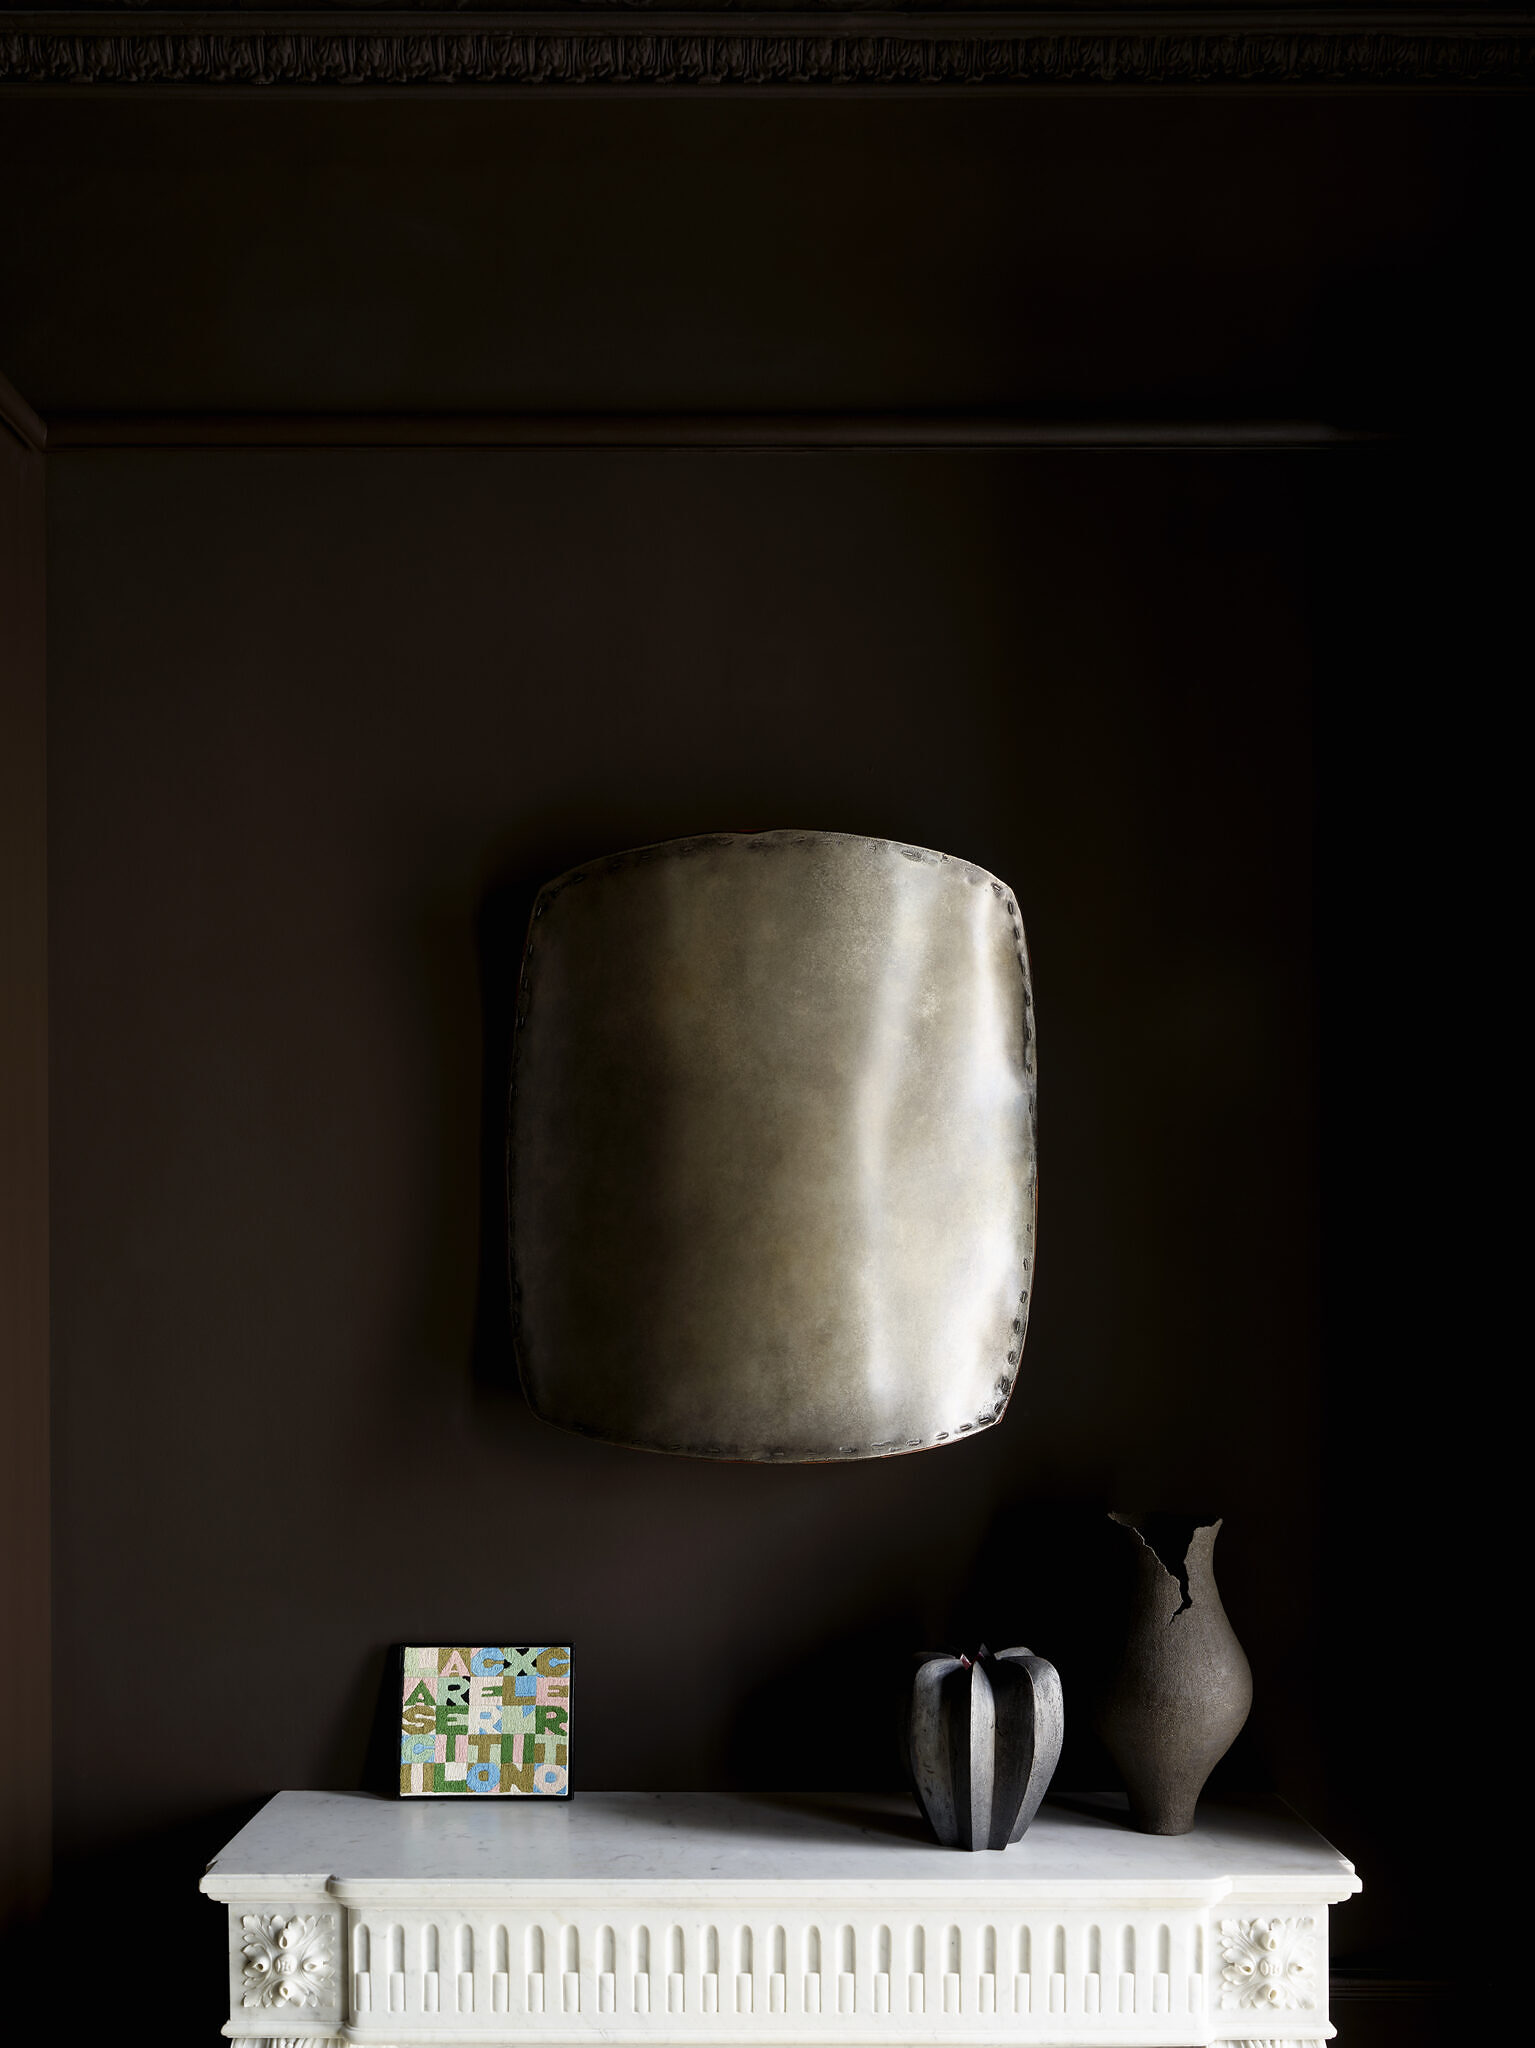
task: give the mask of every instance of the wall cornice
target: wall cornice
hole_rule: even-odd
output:
[[[1513,11],[1248,8],[901,9],[576,7],[539,11],[340,7],[152,9],[121,3],[87,10],[60,6],[0,11],[0,89],[66,92],[130,89],[387,92],[762,92],[810,94],[918,91],[1163,90],[1527,89],[1535,79],[1535,12]]]
[[[825,412],[821,413],[344,413],[54,413],[47,422],[48,451],[300,449],[356,448],[795,452],[826,450],[852,452],[1136,451],[1311,450],[1388,443],[1398,437],[1391,429],[1342,426],[1306,419],[1100,420],[910,411],[894,413]]]

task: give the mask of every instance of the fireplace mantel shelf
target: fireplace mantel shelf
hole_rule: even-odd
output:
[[[260,2041],[530,2044],[777,2040],[793,2043],[1098,2043],[1109,2048],[1305,2043],[1328,2039],[1326,1910],[1360,1889],[1351,1863],[1281,1807],[1204,1808],[1192,1834],[1168,1839],[1137,1834],[1113,1799],[1048,1803],[1022,1843],[1004,1852],[970,1854],[935,1847],[909,1803],[893,1797],[604,1793],[569,1800],[404,1803],[357,1793],[281,1792],[211,1863],[201,1889],[229,1908],[231,2037]]]

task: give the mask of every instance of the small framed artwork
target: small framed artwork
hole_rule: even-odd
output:
[[[488,1796],[556,1799],[568,1797],[572,1677],[571,1646],[402,1646],[396,1650],[400,1708],[400,1797]]]

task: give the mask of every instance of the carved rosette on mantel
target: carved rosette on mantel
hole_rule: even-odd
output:
[[[328,1915],[242,1915],[241,1920],[244,1994],[243,2007],[290,2007],[299,2010],[318,2007],[334,1976],[333,1923]]]
[[[110,5],[0,8],[0,88],[161,87],[382,90],[772,91],[815,94],[922,89],[974,92],[1091,88],[1504,89],[1535,83],[1535,23],[1528,11],[1497,6],[1478,10],[1270,4],[1258,10],[1215,5],[1196,13],[1160,4],[1116,8],[729,6],[667,8],[662,0],[536,10],[385,7],[365,11],[330,4],[153,8],[119,0]]]
[[[232,2017],[242,2022],[240,2031],[258,2040],[279,2041],[290,2024],[305,2025],[307,2039],[314,2039],[314,2023],[340,2020],[344,2012],[341,1975],[345,1947],[340,1914],[295,1906],[262,1907],[230,1911],[230,1992]]]
[[[1317,2000],[1315,1917],[1275,1917],[1266,1919],[1222,1919],[1219,1926],[1218,1945],[1223,1968],[1219,2002],[1222,2008],[1315,2009]]]

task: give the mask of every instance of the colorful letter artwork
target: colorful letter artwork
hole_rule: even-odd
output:
[[[572,1650],[567,1646],[459,1647],[406,1647],[403,1652],[400,1772],[401,1796],[494,1795],[567,1797]]]

